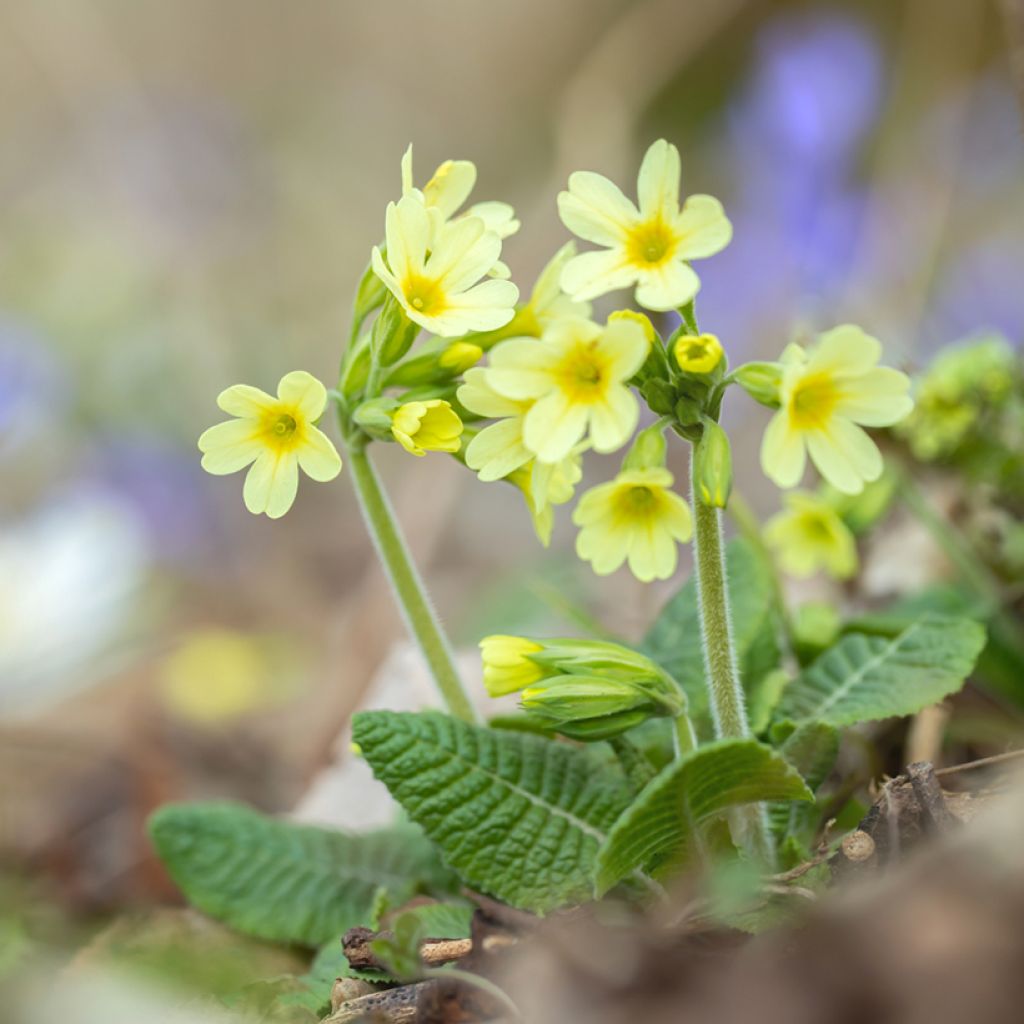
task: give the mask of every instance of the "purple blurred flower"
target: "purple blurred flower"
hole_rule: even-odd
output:
[[[68,379],[54,351],[46,345],[44,337],[12,318],[0,315],[0,452],[20,446],[32,437],[53,415],[55,410],[66,406],[69,390]]]

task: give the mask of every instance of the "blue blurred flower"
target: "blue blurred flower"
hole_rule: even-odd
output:
[[[68,379],[54,351],[47,346],[43,337],[15,319],[0,314],[0,453],[19,447],[34,436],[67,402],[69,390]]]

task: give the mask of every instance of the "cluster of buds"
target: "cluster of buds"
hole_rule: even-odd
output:
[[[563,638],[538,639],[494,634],[481,640],[485,687],[494,698],[520,691],[520,706],[543,725],[567,737],[582,741],[611,739],[653,717],[679,717],[686,709],[686,697],[678,685],[660,666],[642,654],[611,642]]]

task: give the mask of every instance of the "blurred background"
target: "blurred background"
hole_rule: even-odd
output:
[[[282,374],[298,367],[333,381],[355,286],[383,229],[384,205],[400,193],[399,158],[411,140],[421,183],[444,158],[471,158],[480,169],[475,198],[511,201],[524,223],[503,254],[523,292],[566,236],[554,200],[572,169],[597,169],[632,192],[640,154],[659,135],[682,150],[685,189],[720,196],[736,228],[730,248],[702,265],[701,324],[720,336],[732,361],[774,357],[793,335],[853,319],[885,342],[889,361],[916,371],[942,346],[979,331],[997,332],[1017,347],[1024,335],[1024,139],[1010,40],[1015,6],[973,0],[690,0],[518,0],[513,4],[238,0],[138,4],[123,0],[0,1],[0,894],[77,924],[168,896],[141,827],[151,808],[171,798],[231,796],[275,812],[294,808],[332,757],[336,739],[379,667],[405,638],[346,481],[302,487],[294,509],[280,522],[249,516],[241,502],[241,478],[203,475],[195,440],[219,418],[216,393],[239,380],[271,389]],[[600,580],[574,559],[568,509],[561,509],[550,551],[539,547],[522,503],[508,488],[481,484],[445,455],[416,459],[379,445],[379,463],[445,622],[462,648],[491,630],[557,633],[582,616],[635,639],[679,580],[643,588],[624,571]],[[766,412],[738,394],[728,408],[741,490],[762,516],[779,507],[756,462]],[[928,539],[882,565],[878,594],[945,571]],[[610,476],[615,460],[591,460],[588,483]]]

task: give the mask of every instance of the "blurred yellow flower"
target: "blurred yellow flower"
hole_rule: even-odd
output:
[[[502,635],[492,635],[482,639],[479,644],[483,665],[484,684],[490,696],[497,697],[515,692],[544,677],[544,670],[527,656],[543,651],[542,645],[521,637]]]
[[[245,481],[243,492],[246,507],[254,514],[266,513],[271,519],[281,517],[291,506],[297,492],[299,467],[313,479],[321,482],[333,479],[341,471],[342,463],[332,441],[314,425],[326,407],[327,394],[323,385],[306,371],[294,371],[281,378],[275,398],[255,387],[236,385],[225,390],[217,398],[218,407],[237,418],[211,427],[200,436],[198,445],[203,454],[202,465],[205,470],[216,475],[232,474],[252,464]]]
[[[216,724],[277,703],[289,694],[275,681],[275,674],[268,665],[266,652],[258,640],[230,629],[206,628],[191,633],[166,660],[161,670],[160,691],[164,705],[176,716],[203,725]]]
[[[476,182],[477,172],[475,165],[469,160],[446,160],[436,170],[421,192],[425,205],[439,214],[442,221],[450,220],[468,198]],[[506,203],[495,201],[486,201],[472,205],[462,216],[476,216],[483,220],[487,228],[503,239],[515,233],[521,225],[515,216],[513,207]],[[410,144],[402,158],[401,165],[403,196],[415,192],[412,163],[414,147]]]
[[[603,328],[582,318],[569,318],[554,322],[541,339],[523,338],[506,341],[493,350],[486,380],[494,391],[510,399],[532,403],[523,423],[523,444],[543,462],[557,462],[566,457],[588,432],[592,446],[599,452],[610,452],[624,445],[636,427],[639,413],[637,400],[626,385],[647,357],[648,344],[641,327],[631,321],[614,321]]]
[[[699,335],[683,335],[677,338],[673,348],[677,364],[681,371],[702,374],[711,373],[720,363],[724,353],[719,339],[714,334],[703,334]]]
[[[590,562],[595,573],[607,576],[627,561],[633,574],[643,582],[669,578],[675,571],[677,564],[677,542],[687,542],[692,535],[692,521],[689,507],[684,499],[672,491],[673,477],[665,468],[622,470],[613,481],[594,487],[585,493],[574,511],[573,520],[581,528],[575,548],[580,558]]]
[[[854,536],[831,503],[819,496],[805,492],[798,491],[784,495],[785,508],[764,525],[765,541],[775,550],[780,565],[785,572],[796,577],[809,577],[822,568],[837,579],[847,579],[856,573],[858,562]]]
[[[607,178],[592,172],[575,172],[569,177],[568,190],[558,194],[558,209],[564,225],[579,237],[606,248],[601,251],[588,252],[575,257],[565,266],[560,284],[576,301],[591,299],[611,291],[636,285],[636,302],[645,308],[660,311],[676,308],[690,301],[699,290],[700,280],[689,264],[689,260],[713,256],[730,242],[733,230],[719,200],[707,195],[691,195],[680,210],[680,160],[677,148],[662,139],[652,144],[645,155],[638,176],[639,209]]]
[[[501,280],[482,280],[497,262],[501,249],[501,239],[479,217],[469,216],[435,225],[427,208],[417,194],[411,192],[396,203],[389,203],[386,214],[386,258],[377,246],[372,251],[373,270],[396,298],[410,319],[432,333],[444,337],[457,337],[472,331],[486,331],[499,328],[512,319],[519,291],[512,282]]]
[[[470,368],[476,365],[483,356],[483,350],[477,345],[468,342],[456,341],[447,346],[440,355],[438,359],[438,365],[456,376],[462,374]]]
[[[391,433],[405,450],[416,456],[424,456],[428,450],[453,453],[460,450],[463,427],[462,421],[447,401],[436,399],[405,402],[392,413]]]
[[[521,490],[526,500],[537,537],[545,547],[549,545],[554,523],[554,506],[567,503],[572,499],[576,485],[582,477],[582,460],[579,448],[557,463],[543,463],[536,459],[509,475],[507,479]]]
[[[872,427],[889,426],[904,418],[914,406],[908,393],[909,377],[895,369],[875,366],[881,354],[881,344],[854,325],[842,325],[823,334],[816,345],[808,351],[791,344],[782,357],[783,374],[779,390],[780,408],[770,422],[762,442],[761,461],[765,474],[783,489],[795,486],[803,476],[807,452],[824,479],[842,493],[855,494],[882,474],[883,462],[878,448],[860,425]]]

